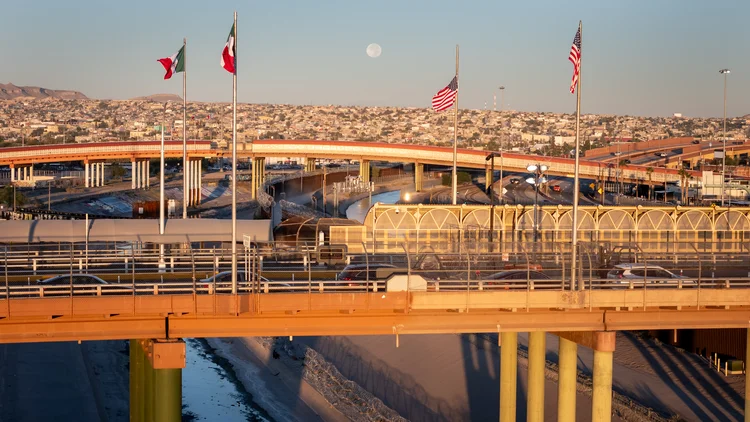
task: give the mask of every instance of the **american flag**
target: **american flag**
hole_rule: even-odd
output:
[[[581,37],[580,26],[574,38],[569,55],[569,60],[574,66],[574,70],[571,83],[570,90],[571,94],[574,94],[578,80],[580,69],[581,47]]]
[[[458,84],[457,77],[454,77],[448,85],[444,88],[439,91],[432,99],[432,107],[436,112],[440,112],[448,109],[453,106],[457,95],[458,88]]]

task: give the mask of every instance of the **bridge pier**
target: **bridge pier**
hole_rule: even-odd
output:
[[[420,193],[423,189],[423,184],[424,164],[416,162],[414,166],[415,191]]]
[[[185,366],[185,343],[181,340],[148,340],[130,339],[130,422],[137,422],[172,421],[177,422],[182,420],[182,391],[181,387],[182,377],[182,370]]]
[[[189,188],[189,200],[188,204],[191,206],[195,206],[200,205],[201,201],[201,159],[192,159],[188,160],[189,172],[189,179],[188,184]]]
[[[544,398],[546,355],[546,332],[543,331],[529,332],[528,360],[527,401],[527,422],[544,422]]]
[[[143,189],[147,189],[148,187],[149,174],[148,173],[148,160],[145,160],[141,161],[141,178],[140,176],[142,190]]]
[[[516,421],[516,402],[517,378],[518,333],[514,332],[503,332],[499,334],[501,339],[500,384],[500,421]]]
[[[558,418],[558,422],[575,422],[576,418],[577,370],[577,343],[563,337],[559,337],[558,356]]]
[[[371,179],[371,172],[370,161],[368,160],[360,160],[360,167],[359,171],[360,179],[361,179],[363,183],[365,183],[369,184],[369,183]]]
[[[315,164],[316,159],[314,158],[310,157],[306,158],[305,168],[305,172],[312,172],[316,171]]]
[[[592,407],[591,416],[593,421],[611,422],[612,410],[612,385],[613,353],[615,349],[616,337],[616,331],[597,331],[595,332],[562,332],[556,333],[560,338],[559,362],[558,405],[558,421],[575,421],[575,406],[577,359],[577,343],[590,348],[594,351]]]
[[[259,191],[264,183],[265,177],[265,157],[254,157],[252,165],[251,190],[252,199],[257,199]]]
[[[197,171],[196,174],[197,178],[196,201],[196,205],[200,205],[201,204],[202,196],[201,192],[202,190],[202,159],[197,159],[196,162]]]

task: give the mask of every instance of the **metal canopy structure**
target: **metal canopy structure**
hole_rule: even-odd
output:
[[[159,235],[159,223],[157,219],[138,219],[134,220],[108,219],[88,220],[88,229],[86,220],[17,220],[5,221],[1,223],[0,243],[55,242],[120,241],[162,243],[227,242],[231,241],[231,221],[216,219],[172,219],[166,221],[164,235]],[[272,239],[271,220],[238,220],[236,241],[242,241],[244,235],[256,242],[267,242]]]

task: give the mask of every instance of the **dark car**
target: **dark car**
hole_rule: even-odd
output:
[[[696,139],[697,140],[693,140],[692,143],[693,144],[700,144],[701,141]]]
[[[505,285],[506,288],[526,288],[526,280],[550,280],[551,278],[547,275],[539,271],[527,269],[514,269],[495,273],[484,278],[487,285]]]
[[[231,291],[232,271],[224,271],[207,278],[201,279],[198,285],[198,293],[207,293],[211,294],[217,291]],[[252,281],[262,283],[272,283],[265,277],[256,275],[255,280],[248,280],[245,275],[245,271],[239,270],[237,273],[238,291],[242,292],[251,289],[249,281]],[[289,290],[290,285],[287,283],[279,283],[273,283],[274,290]]]
[[[43,279],[37,280],[37,285],[46,286],[58,286],[74,284],[75,285],[106,285],[108,283],[100,278],[93,275],[83,274],[73,274],[71,275],[61,275],[42,280]]]
[[[83,295],[114,294],[127,292],[111,289],[101,290],[97,287],[110,284],[96,276],[87,274],[69,274],[56,276],[50,278],[37,280],[36,284],[42,289],[31,291],[34,296],[38,294],[41,296],[58,296],[62,295],[67,296],[70,294],[69,289],[63,288],[72,284],[74,295],[78,296]]]
[[[520,179],[516,178],[512,178],[511,180],[510,178],[510,183],[513,184],[518,184],[520,183]]]
[[[396,266],[388,264],[374,263],[369,265],[365,264],[353,264],[346,266],[338,276],[338,280],[343,281],[361,281],[382,279],[386,278],[399,269]],[[361,283],[349,283],[349,285],[358,285]]]

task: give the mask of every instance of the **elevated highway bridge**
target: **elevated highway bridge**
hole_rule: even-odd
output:
[[[681,167],[684,162],[688,162],[690,169],[694,167],[702,160],[713,160],[714,152],[723,148],[722,140],[699,140],[689,137],[640,142],[622,142],[618,144],[586,151],[585,157],[590,160],[603,162],[614,165],[625,159],[631,160],[631,165],[656,167],[661,166],[665,168],[677,169]],[[748,155],[750,151],[750,140],[728,140],[726,146],[727,156],[737,158]]]
[[[389,161],[415,164],[415,184],[418,191],[422,189],[422,173],[424,165],[452,166],[453,153],[451,148],[443,147],[365,142],[310,140],[258,140],[238,146],[238,158],[253,159],[252,192],[256,196],[265,176],[265,158],[278,157],[302,156],[308,159],[307,170],[314,170],[314,159],[320,158],[341,159],[355,159],[360,161],[360,174],[369,179],[371,161]],[[104,162],[110,160],[130,160],[133,170],[132,189],[147,187],[149,183],[150,161],[159,157],[159,141],[140,141],[36,146],[0,149],[0,166],[8,166],[11,170],[11,180],[20,184],[34,179],[33,164],[40,163],[80,161],[84,163],[86,186],[100,186],[104,181]],[[502,166],[506,171],[525,172],[528,165],[534,163],[546,164],[550,175],[573,177],[575,160],[569,158],[547,157],[504,152],[501,157],[495,159],[496,170]],[[194,193],[190,203],[201,201],[195,194],[201,185],[200,159],[231,156],[231,151],[217,147],[209,141],[189,141],[187,145],[189,190]],[[625,182],[642,183],[648,180],[654,183],[675,182],[680,178],[676,169],[656,168],[650,175],[644,166],[632,165],[622,171],[620,176]],[[488,173],[487,151],[459,149],[457,159],[458,167],[465,169],[483,169]],[[585,159],[580,162],[580,174],[582,178],[601,180],[611,171],[606,163]],[[178,141],[167,141],[164,154],[169,158],[182,157],[182,143]]]

